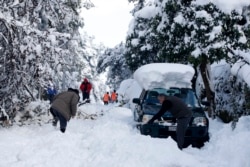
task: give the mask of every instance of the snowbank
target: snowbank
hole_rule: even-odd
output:
[[[48,123],[51,118],[49,115],[49,110],[50,106],[49,101],[43,101],[37,100],[37,101],[30,102],[28,106],[26,106],[25,111],[21,112],[17,112],[16,116],[15,116],[13,124],[16,125],[20,125],[20,126],[24,125],[35,124],[43,124]]]
[[[156,88],[165,88],[174,87],[191,88],[191,80],[193,77],[194,73],[194,69],[190,66],[181,64],[165,63],[155,63],[151,64],[145,65],[135,71],[134,76],[135,80],[139,83],[140,86],[147,90],[149,89]]]
[[[250,65],[247,64],[241,61],[240,61],[236,63],[235,63],[232,68],[231,71],[231,73],[235,76],[239,77],[245,81],[250,88]]]
[[[241,117],[234,131],[231,130],[231,125],[222,123],[217,120],[210,120],[210,126],[211,140],[202,149],[198,149],[190,147],[182,151],[178,150],[175,142],[170,138],[166,139],[152,138],[148,136],[140,135],[137,129],[133,127],[132,114],[131,110],[125,108],[90,104],[81,106],[81,110],[90,114],[102,111],[104,115],[94,120],[72,119],[69,123],[65,134],[61,133],[58,128],[54,129],[51,124],[46,124],[42,126],[35,125],[20,127],[12,127],[8,129],[0,129],[1,140],[0,145],[1,150],[0,163],[0,167],[32,167],[30,166],[42,167],[46,166],[53,167],[63,166],[64,167],[144,167],[250,167],[250,161],[249,157],[250,153],[249,137],[250,135],[250,117]]]
[[[118,98],[119,101],[123,101],[123,103],[127,103],[128,104],[128,108],[134,109],[135,105],[136,104],[132,103],[133,98],[138,98],[140,95],[142,91],[142,89],[139,84],[138,84],[136,80],[132,79],[128,79],[126,80],[125,80],[121,83],[119,88],[117,92],[118,92],[119,97]]]

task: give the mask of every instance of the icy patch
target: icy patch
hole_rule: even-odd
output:
[[[191,81],[193,77],[194,73],[194,69],[190,66],[181,64],[163,63],[155,63],[151,64],[145,65],[135,71],[134,76],[135,80],[138,82],[141,87],[147,90],[155,88],[167,88],[172,87],[187,88],[191,88]]]

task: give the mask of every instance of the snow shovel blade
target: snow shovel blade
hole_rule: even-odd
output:
[[[83,104],[90,103],[90,99],[86,99],[88,100],[84,100],[84,101],[79,103],[78,106],[85,105]]]
[[[78,106],[81,106],[87,103],[88,102],[81,102],[83,103],[79,103]]]

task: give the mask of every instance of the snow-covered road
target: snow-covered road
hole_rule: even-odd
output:
[[[231,131],[230,125],[223,124],[218,121],[210,121],[211,141],[205,145],[202,149],[198,149],[190,147],[181,151],[178,150],[176,144],[171,138],[163,139],[152,138],[140,135],[133,125],[132,113],[129,109],[117,107],[96,105],[83,105],[79,110],[84,112],[93,113],[103,111],[104,115],[96,120],[73,119],[69,123],[65,134],[62,134],[57,128],[56,130],[49,124],[41,126],[35,125],[31,125],[23,127],[12,127],[9,129],[0,129],[0,146],[1,150],[0,157],[0,167],[29,167],[33,166],[38,167],[111,167],[250,167],[250,117],[245,117],[241,119],[235,131]]]

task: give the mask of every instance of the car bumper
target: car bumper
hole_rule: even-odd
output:
[[[140,130],[141,134],[146,135],[150,135],[151,137],[166,138],[170,136],[174,138],[176,138],[176,126],[166,126],[157,124],[153,123],[155,124],[149,124],[139,125],[138,127]],[[187,141],[202,141],[204,142],[209,140],[208,133],[208,127],[204,126],[195,127],[193,126],[189,126],[186,132],[185,139]]]

